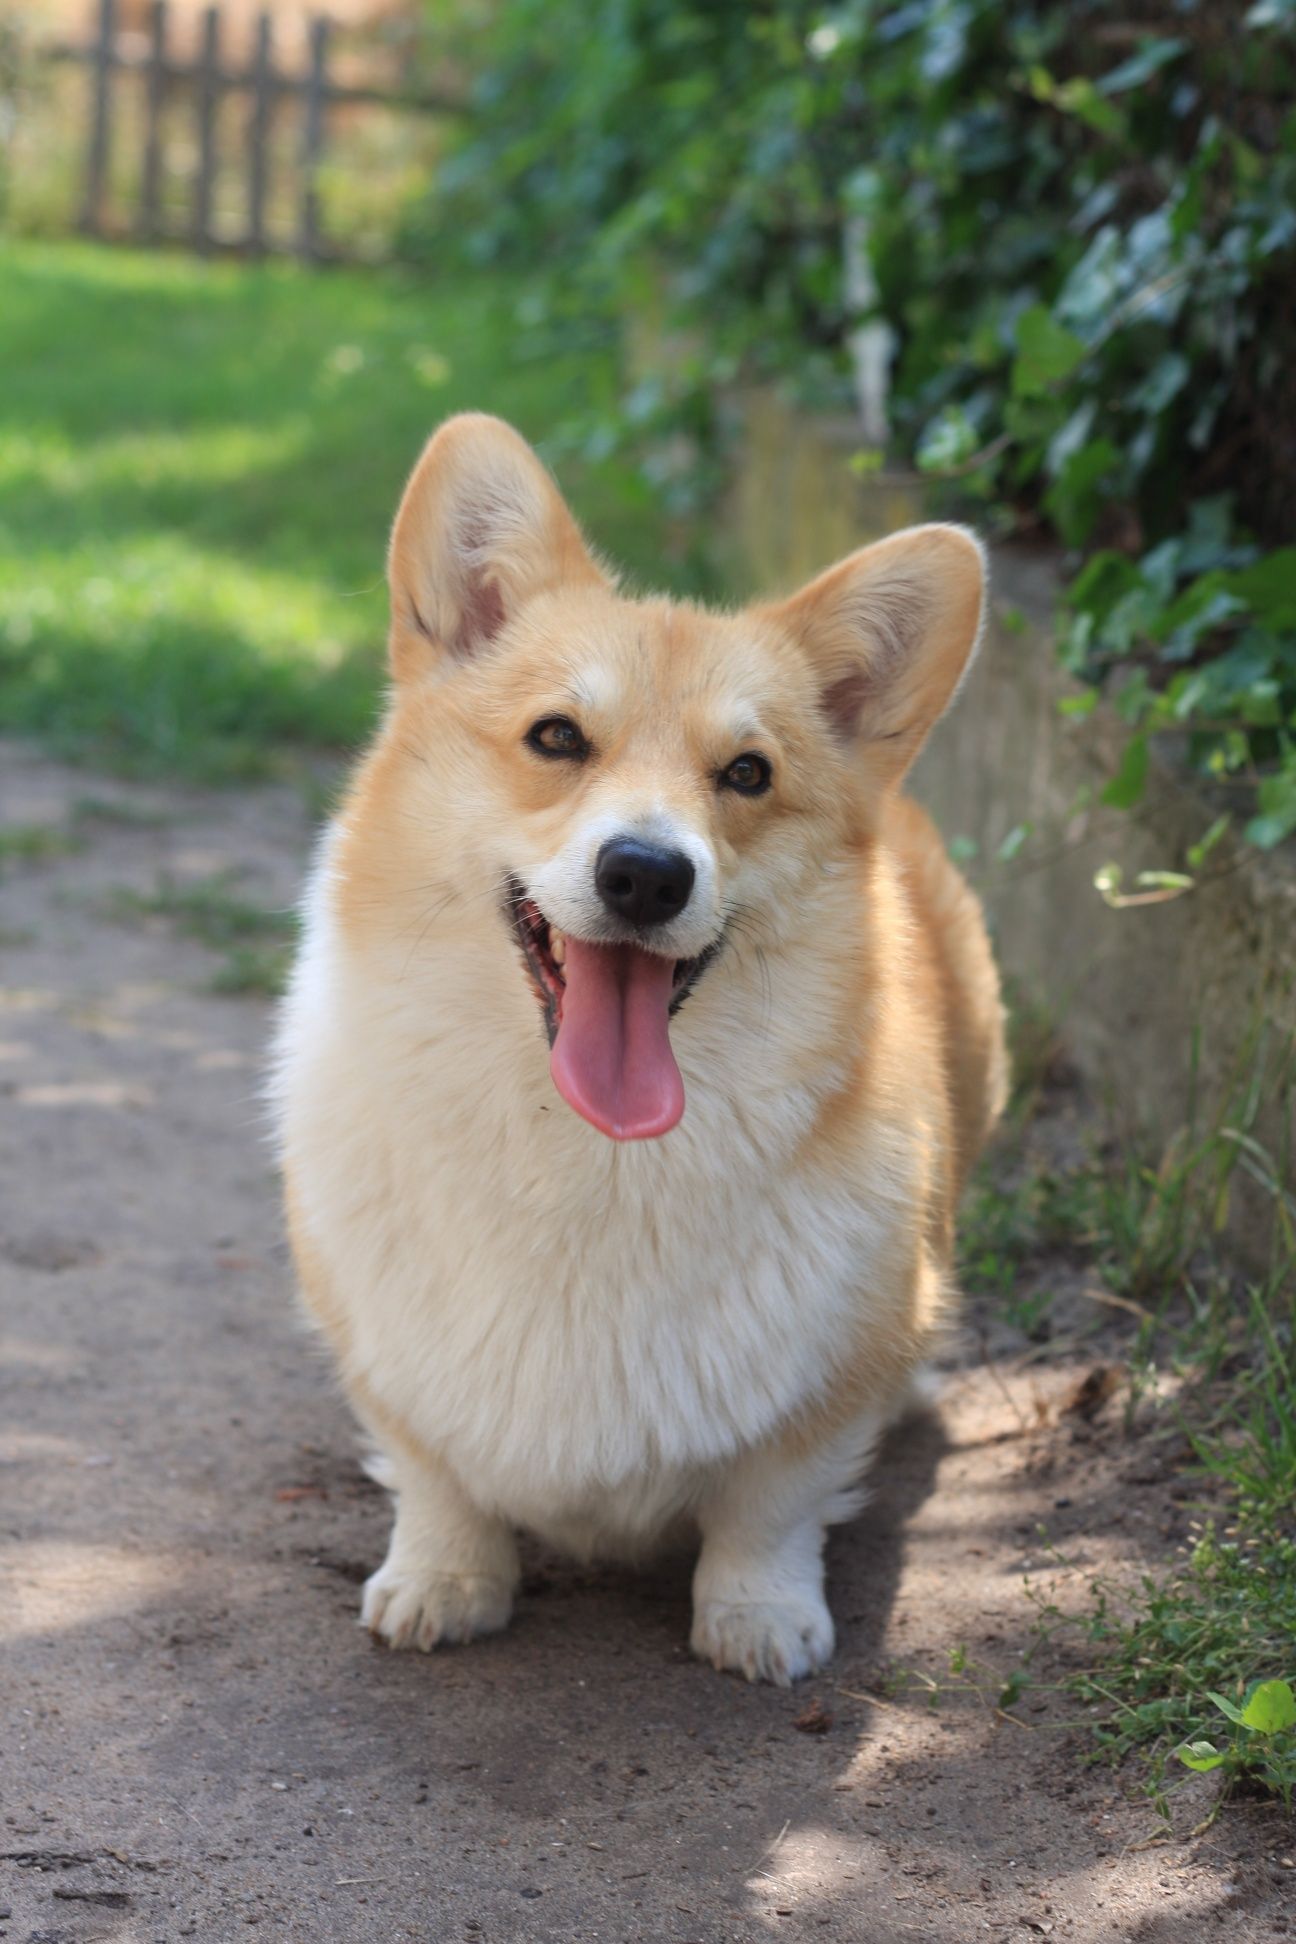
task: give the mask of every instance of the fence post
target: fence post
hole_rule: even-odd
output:
[[[98,37],[92,53],[92,94],[90,138],[87,155],[85,194],[81,216],[81,229],[95,235],[101,229],[110,144],[112,69],[115,52],[116,0],[98,0]]]
[[[166,81],[167,0],[152,0],[150,15],[150,49],[146,80],[146,112],[139,225],[140,236],[147,241],[156,240],[161,231],[162,123]]]
[[[195,185],[193,227],[195,248],[205,255],[213,241],[211,228],[212,196],[216,162],[216,115],[220,82],[219,63],[220,15],[217,5],[209,5],[204,12],[200,63],[196,79],[196,96],[198,139],[198,171]]]
[[[302,185],[298,248],[302,258],[316,259],[320,256],[319,203],[316,175],[324,143],[324,124],[327,84],[327,65],[330,22],[325,16],[314,16],[310,25],[310,65],[306,84],[302,163]]]
[[[267,194],[267,153],[272,106],[273,73],[272,24],[269,14],[262,11],[257,22],[252,84],[253,93],[249,129],[249,160],[248,245],[253,254],[260,255],[265,251],[265,209]]]

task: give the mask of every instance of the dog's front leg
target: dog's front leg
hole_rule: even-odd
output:
[[[692,1650],[715,1666],[784,1686],[822,1667],[834,1651],[834,1624],[824,1596],[823,1544],[827,1524],[850,1515],[859,1500],[850,1490],[864,1471],[881,1423],[881,1414],[871,1412],[809,1451],[781,1443],[748,1453],[727,1468],[697,1510],[703,1543],[693,1582]]]
[[[386,1560],[365,1584],[361,1622],[393,1647],[416,1647],[426,1652],[443,1642],[463,1641],[501,1629],[508,1623],[519,1572],[515,1542],[507,1524],[474,1505],[452,1470],[436,1457],[401,1450],[384,1465],[384,1479],[395,1493],[396,1515]]]

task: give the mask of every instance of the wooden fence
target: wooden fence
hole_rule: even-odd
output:
[[[199,49],[192,59],[173,58],[169,44],[168,0],[151,0],[146,47],[118,35],[117,0],[97,0],[93,39],[85,44],[60,44],[48,50],[52,59],[86,64],[91,72],[90,109],[80,226],[86,233],[100,236],[119,232],[108,216],[109,161],[117,116],[119,79],[143,80],[144,114],[135,135],[139,143],[136,208],[126,227],[142,243],[186,241],[200,253],[231,249],[255,255],[281,249],[312,261],[335,254],[321,233],[318,174],[325,155],[330,107],[375,105],[421,113],[461,113],[463,103],[448,96],[400,93],[370,86],[338,84],[330,78],[331,24],[325,15],[311,17],[305,71],[292,73],[276,65],[271,16],[259,14],[250,63],[229,67],[222,62],[223,14],[216,4],[204,9]],[[167,228],[164,221],[165,113],[170,98],[183,93],[193,120],[196,157],[188,229]],[[218,233],[213,221],[218,173],[231,165],[220,157],[217,134],[220,105],[230,95],[246,97],[242,162],[244,224],[239,234]],[[285,103],[298,117],[296,167],[297,217],[291,238],[273,237],[267,222],[276,152],[270,138],[275,116]]]

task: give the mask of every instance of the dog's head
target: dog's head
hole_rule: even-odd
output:
[[[445,424],[427,446],[404,494],[391,541],[392,746],[431,773],[450,810],[436,831],[443,872],[467,859],[499,909],[499,940],[536,991],[558,1092],[593,1125],[618,1140],[661,1136],[679,1121],[685,1097],[670,1038],[672,1018],[735,932],[768,947],[795,935],[826,872],[864,836],[954,692],[979,633],[983,582],[982,551],[970,534],[948,525],[916,528],[853,554],[789,600],[723,616],[671,601],[627,599],[588,548],[553,482],[529,446],[500,420],[464,415]]]

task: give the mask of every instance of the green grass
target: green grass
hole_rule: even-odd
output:
[[[0,876],[8,864],[38,864],[67,854],[79,847],[80,841],[75,833],[60,825],[32,823],[0,826]]]
[[[583,461],[569,431],[584,416],[605,413],[620,388],[615,349],[595,331],[559,343],[524,322],[526,290],[491,273],[418,281],[405,272],[311,272],[297,267],[218,264],[85,245],[3,242],[0,254],[0,727],[37,735],[58,751],[134,770],[218,779],[254,772],[283,744],[355,745],[374,719],[385,628],[384,547],[402,481],[428,432],[448,412],[473,406],[506,415],[548,453],[597,544],[642,579],[681,589],[699,581],[686,539],[668,526],[648,481],[626,457]]]
[[[161,877],[151,895],[121,888],[109,900],[110,915],[127,924],[142,917],[164,917],[183,935],[194,939],[221,955],[222,961],[209,982],[210,990],[231,995],[252,994],[275,996],[282,990],[291,959],[298,921],[291,910],[265,908],[250,903],[236,893],[237,873],[224,872],[183,884]]]
[[[1078,1640],[1086,1663],[1066,1684],[1085,1707],[1096,1753],[1132,1766],[1162,1810],[1193,1767],[1216,1774],[1225,1795],[1242,1787],[1272,1791],[1289,1806],[1296,1779],[1296,1725],[1262,1734],[1239,1715],[1259,1684],[1296,1680],[1296,1213],[1289,1155],[1269,1153],[1256,1136],[1267,1104],[1283,1109],[1269,1120],[1290,1123],[1296,1051],[1275,1052],[1268,1033],[1257,1027],[1216,1110],[1186,1127],[1155,1162],[1109,1139],[1062,1167],[1041,1163],[1031,1150],[1028,1103],[1011,1131],[1009,1151],[979,1177],[968,1198],[960,1241],[965,1285],[1026,1333],[1048,1335],[1051,1263],[1077,1264],[1137,1319],[1127,1339],[1127,1393],[1152,1435],[1173,1432],[1185,1441],[1201,1514],[1194,1546],[1133,1580],[1090,1582],[1088,1606],[1077,1614],[1043,1606],[1040,1633]],[[1248,1279],[1232,1258],[1224,1221],[1242,1176],[1266,1194],[1273,1212],[1268,1273]]]
[[[128,829],[158,828],[167,825],[172,819],[169,811],[125,799],[89,793],[77,798],[71,808],[70,815],[73,826],[96,825],[116,826]]]
[[[1231,1523],[1223,1536],[1210,1521],[1186,1555],[1166,1570],[1145,1573],[1134,1584],[1094,1580],[1087,1613],[1064,1616],[1052,1605],[1041,1606],[1040,1633],[1077,1635],[1097,1653],[1094,1663],[1071,1677],[1066,1686],[1091,1714],[1095,1753],[1114,1762],[1133,1759],[1144,1788],[1164,1814],[1195,1763],[1181,1765],[1181,1752],[1205,1735],[1219,1746],[1221,1725],[1216,1693],[1239,1705],[1260,1681],[1296,1681],[1296,1541],[1280,1534],[1248,1532]],[[1225,1780],[1275,1790],[1290,1808],[1296,1777],[1296,1732],[1260,1744],[1238,1736]]]

